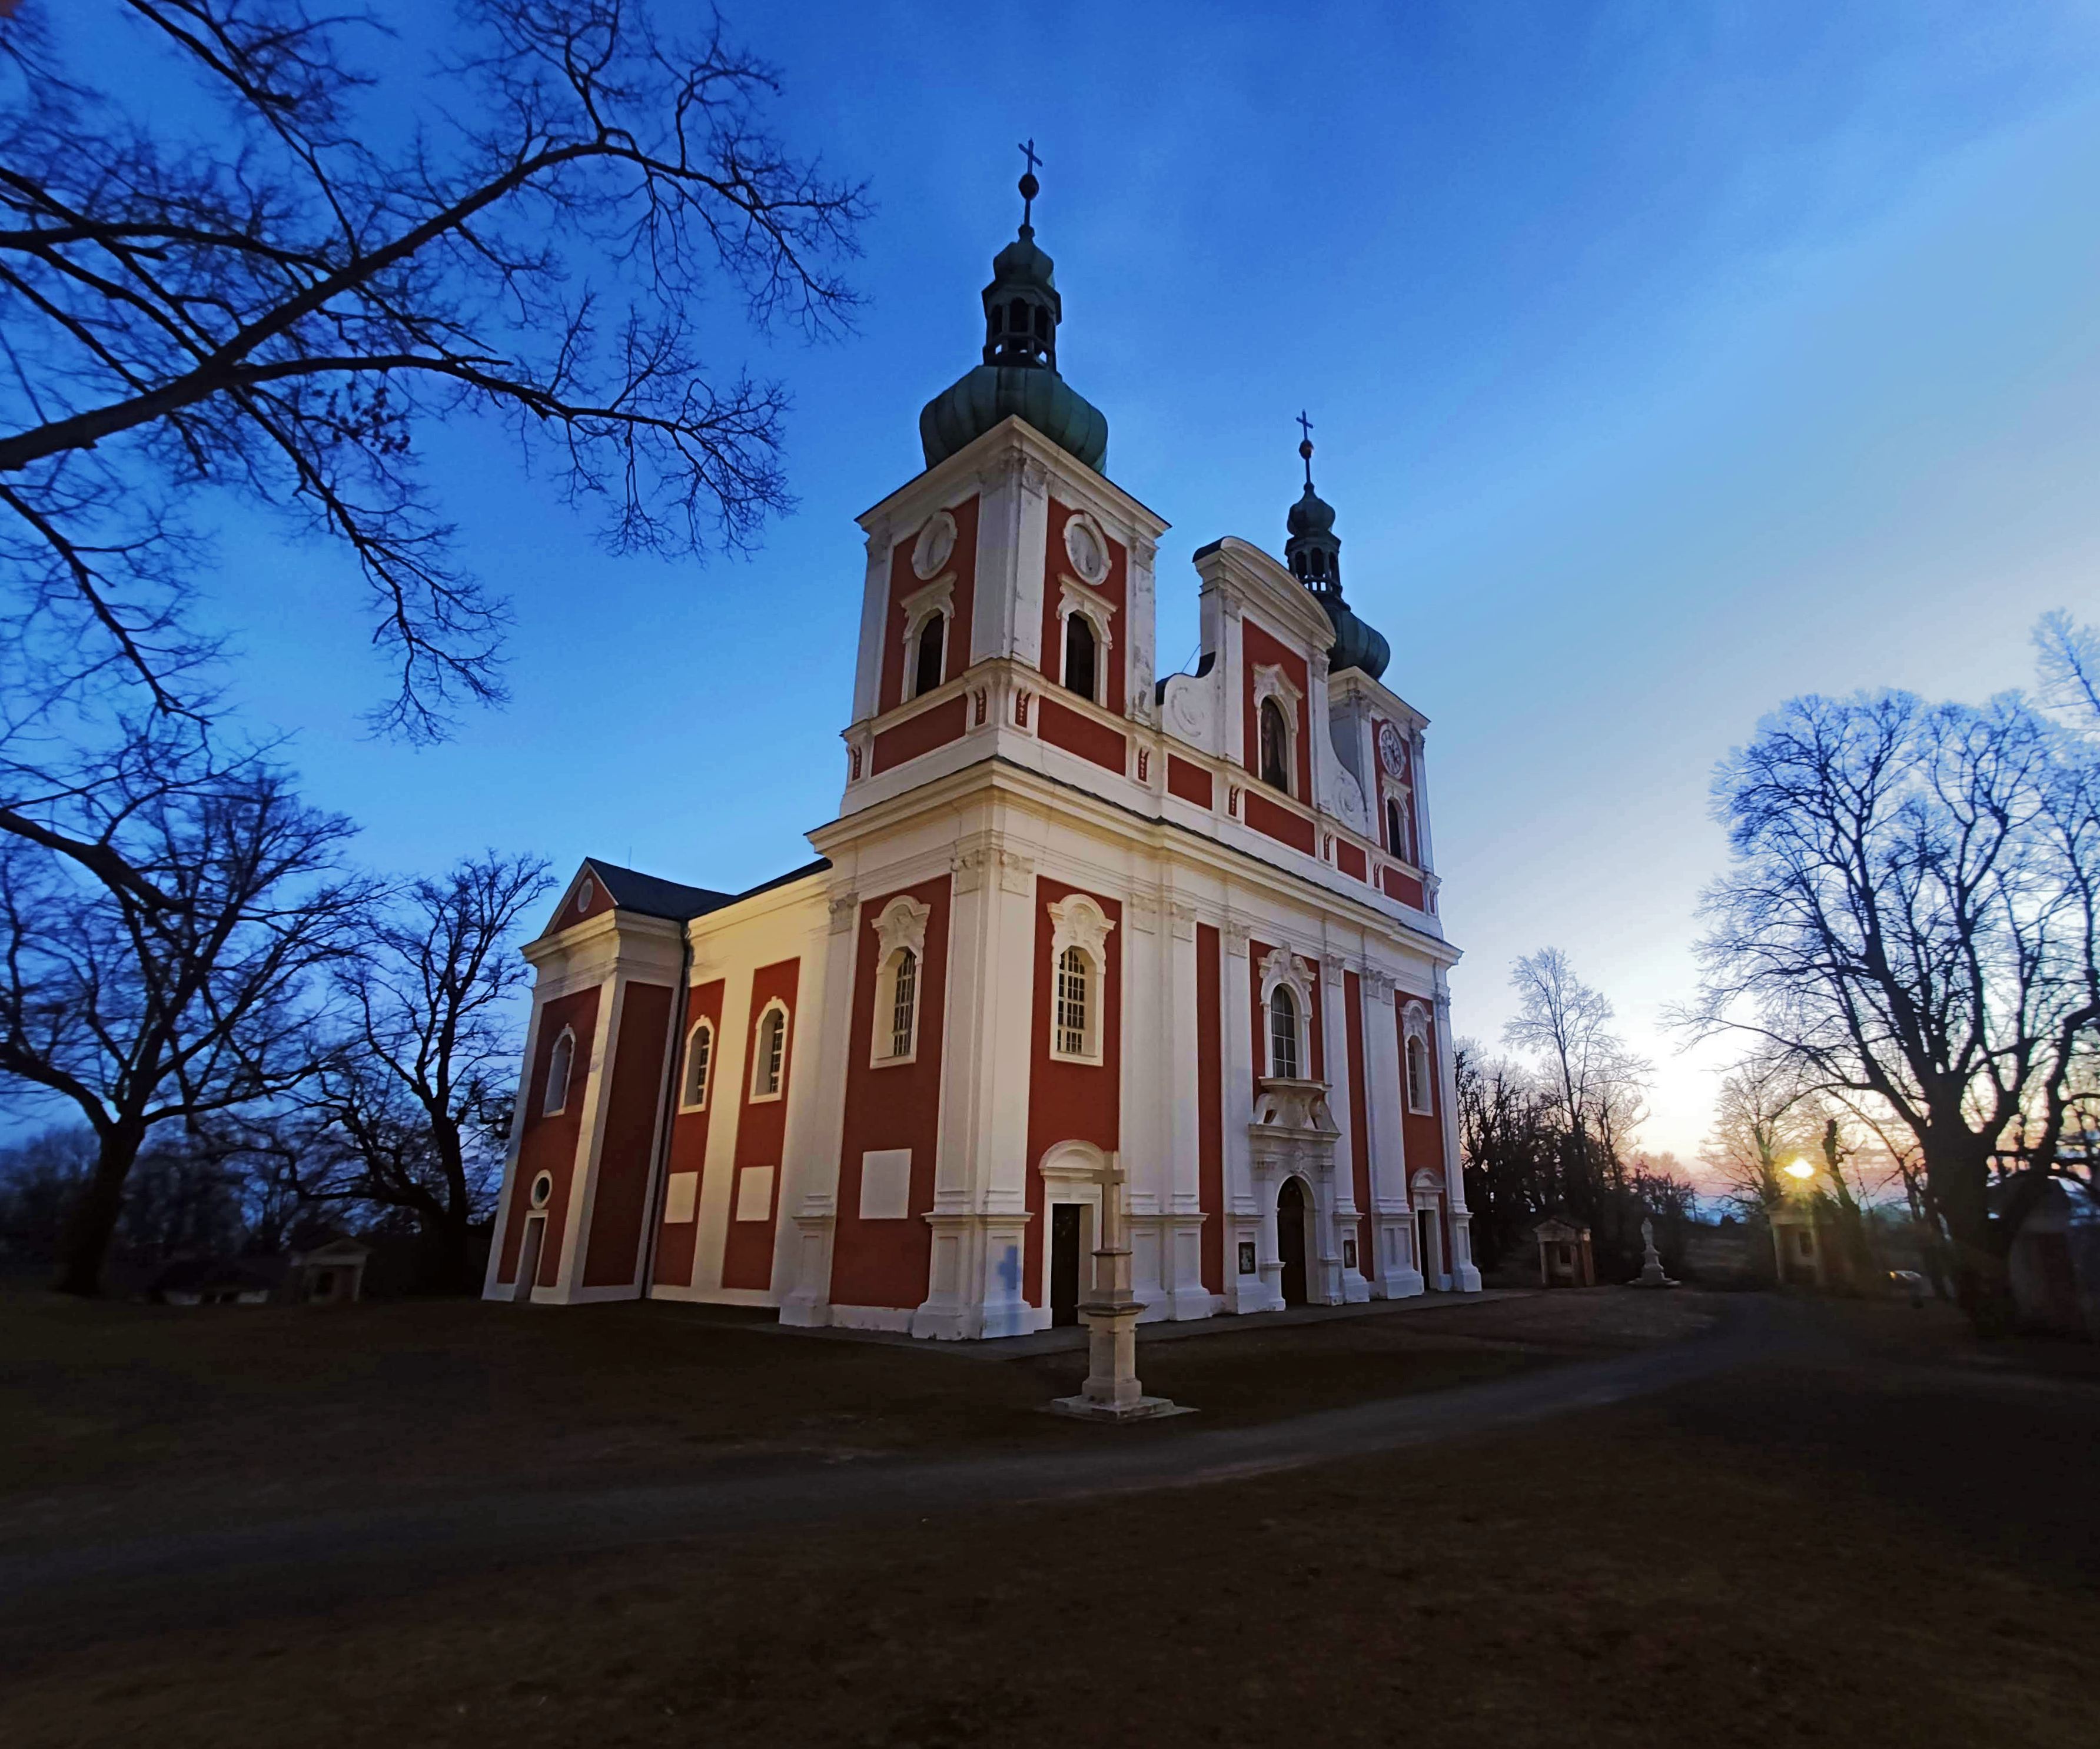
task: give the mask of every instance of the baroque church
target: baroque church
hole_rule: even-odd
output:
[[[1447,968],[1428,813],[1423,717],[1385,684],[1388,643],[1345,603],[1333,510],[1313,490],[1309,430],[1282,563],[1256,542],[1226,535],[1194,553],[1202,643],[1193,672],[1154,677],[1154,560],[1166,522],[1107,475],[1108,421],[1059,374],[1060,292],[1032,227],[1032,173],[1018,236],[994,260],[982,359],[920,412],[924,469],[860,517],[867,554],[838,817],[808,835],[817,859],[746,892],[724,893],[587,859],[527,954],[537,980],[485,1295],[554,1305],[647,1296],[777,1308],[781,1320],[976,1340],[1075,1321],[1090,1284],[1104,1165],[1119,1161],[1136,1295],[1149,1320],[1478,1289],[1459,1166]]]

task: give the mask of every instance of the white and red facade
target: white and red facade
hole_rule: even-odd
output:
[[[563,1304],[642,1295],[779,1307],[782,1319],[971,1339],[1026,1332],[1065,1316],[1089,1267],[1097,1167],[1112,1150],[1125,1170],[1137,1291],[1150,1317],[1176,1319],[1477,1287],[1458,1165],[1445,943],[1436,914],[1419,713],[1360,669],[1328,673],[1332,628],[1317,600],[1268,553],[1229,538],[1198,552],[1203,654],[1197,673],[1154,678],[1154,557],[1164,522],[1101,474],[1012,416],[922,474],[862,517],[869,553],[840,813],[810,837],[822,860],[754,893],[730,897],[587,862],[528,954],[539,977],[487,1296]],[[1281,785],[1260,779],[1264,711],[1289,742]]]

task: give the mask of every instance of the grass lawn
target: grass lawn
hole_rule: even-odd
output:
[[[2088,1749],[2100,1738],[2100,1535],[2089,1504],[2100,1399],[2085,1350],[1980,1349],[1935,1311],[1826,1306],[1811,1310],[1820,1341],[1770,1363],[1495,1437],[1223,1484],[840,1528],[720,1535],[587,1560],[533,1561],[455,1579],[433,1574],[402,1595],[42,1654],[0,1680],[0,1735],[12,1748],[139,1741],[225,1748],[321,1734],[337,1744],[960,1745],[964,1744],[1888,1745]],[[173,1336],[99,1309],[65,1324],[82,1381],[99,1491],[121,1495],[149,1460],[110,1454],[120,1379],[159,1379],[174,1415],[157,1449],[177,1476],[224,1472],[235,1458],[201,1430],[231,1407],[255,1427],[278,1409],[309,1432],[316,1402],[352,1399],[405,1447],[404,1475],[470,1438],[527,1427],[521,1373],[549,1379],[540,1414],[563,1429],[502,1456],[558,1474],[582,1446],[645,1466],[735,1437],[738,1415],[758,1413],[765,1438],[822,1440],[806,1388],[854,1389],[854,1440],[1115,1438],[1026,1412],[1074,1364],[1057,1356],[1017,1366],[636,1319],[536,1319],[523,1361],[506,1357],[518,1321],[484,1338],[452,1307],[398,1307],[361,1319],[369,1369],[351,1364],[353,1319],[270,1338],[225,1321],[201,1340],[236,1346],[188,1372],[169,1357]],[[1421,1382],[1429,1370],[1652,1339],[1669,1321],[1701,1315],[1695,1298],[1598,1293],[1157,1345],[1146,1377],[1224,1414],[1272,1414],[1366,1383]],[[48,1379],[24,1388],[17,1355],[6,1388],[51,1421],[66,1394]],[[626,1377],[591,1378],[613,1350],[633,1355]],[[447,1418],[448,1377],[465,1432],[412,1426]],[[913,1390],[912,1408],[880,1401],[877,1381]],[[452,1374],[396,1357],[451,1355]],[[417,1380],[394,1414],[390,1379]],[[251,1342],[276,1358],[235,1368]],[[704,1387],[712,1412],[673,1402]]]

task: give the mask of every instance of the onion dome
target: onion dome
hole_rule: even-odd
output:
[[[924,460],[929,468],[953,455],[1008,416],[1018,416],[1058,446],[1098,472],[1105,463],[1108,435],[1106,417],[1065,383],[1057,370],[1056,346],[1062,303],[1054,282],[1054,262],[1035,242],[1031,204],[1040,187],[1030,169],[1018,183],[1024,199],[1024,218],[1017,237],[994,258],[992,281],[982,293],[986,329],[982,363],[925,405],[919,419]]]
[[[1314,447],[1309,438],[1310,423],[1302,412],[1299,418],[1306,434],[1299,448],[1306,469],[1304,493],[1290,511],[1286,521],[1286,562],[1296,579],[1319,601],[1336,634],[1329,653],[1330,673],[1356,668],[1374,680],[1380,678],[1390,660],[1390,648],[1384,637],[1355,614],[1343,600],[1339,577],[1339,540],[1332,530],[1336,512],[1314,491],[1310,465]]]

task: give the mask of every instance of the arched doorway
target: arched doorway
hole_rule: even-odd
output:
[[[1302,1181],[1294,1175],[1284,1180],[1278,1194],[1277,1222],[1278,1253],[1282,1266],[1282,1292],[1286,1307],[1308,1304],[1306,1253],[1306,1201]]]

